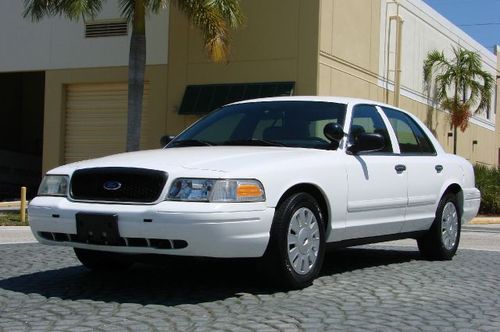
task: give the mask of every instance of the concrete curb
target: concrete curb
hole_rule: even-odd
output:
[[[20,208],[20,201],[14,201],[12,202],[0,202],[0,208]]]
[[[0,202],[0,213],[2,212],[6,212],[19,211],[20,209],[21,202],[19,201],[12,201],[10,202]]]
[[[471,220],[469,224],[477,225],[494,224],[500,224],[500,217],[498,216],[493,216],[489,217],[477,217],[472,220]]]

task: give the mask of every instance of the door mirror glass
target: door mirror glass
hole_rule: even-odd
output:
[[[338,123],[334,123],[333,122],[326,124],[323,130],[323,132],[326,138],[331,141],[339,141],[343,138],[345,134],[342,127]]]
[[[385,140],[383,136],[379,134],[373,133],[361,133],[357,138],[356,143],[349,147],[348,151],[353,154],[363,153],[374,152],[382,151],[385,147]]]

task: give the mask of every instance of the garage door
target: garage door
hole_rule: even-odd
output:
[[[125,151],[127,114],[127,83],[89,84],[74,84],[66,86],[66,108],[65,149],[64,153],[65,163],[73,162],[117,153]],[[145,84],[143,114],[141,137],[141,148],[147,145],[145,137],[147,132],[148,110],[149,84]]]

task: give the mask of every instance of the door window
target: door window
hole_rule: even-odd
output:
[[[380,152],[393,152],[391,141],[386,127],[382,118],[374,106],[368,105],[358,105],[354,107],[351,124],[349,132],[349,141],[351,144],[355,144],[360,134],[367,133],[373,133],[380,134],[384,138],[385,144],[384,149]]]
[[[383,108],[384,112],[389,119],[397,137],[401,153],[402,154],[418,154],[431,155],[435,154],[435,150],[430,140],[416,122],[407,115],[399,111],[388,108]]]

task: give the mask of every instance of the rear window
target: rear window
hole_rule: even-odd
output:
[[[398,141],[401,154],[415,154],[432,155],[436,153],[435,149],[430,140],[420,126],[409,116],[399,111],[388,108],[382,108],[388,118],[396,134]]]

